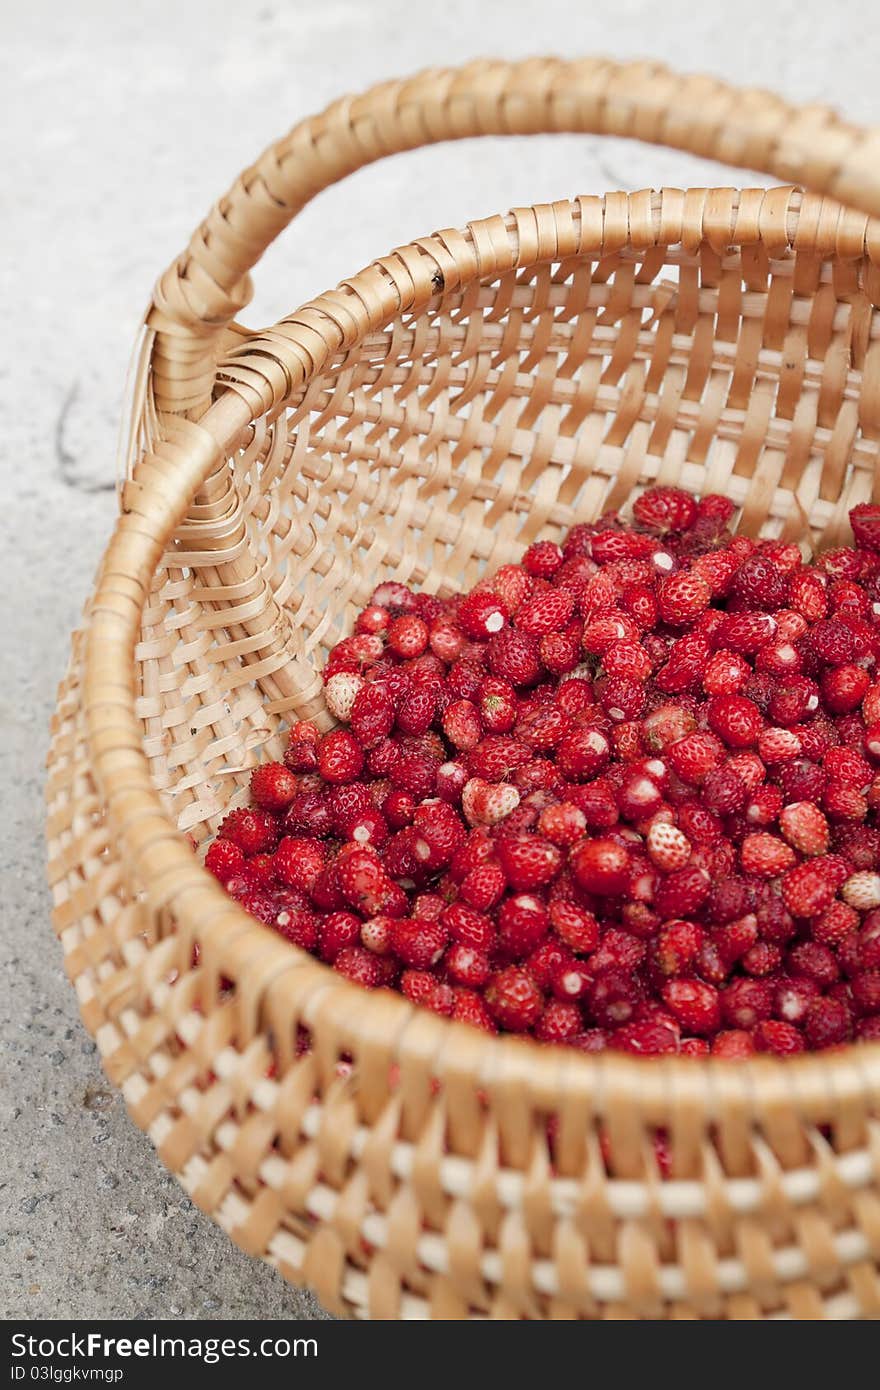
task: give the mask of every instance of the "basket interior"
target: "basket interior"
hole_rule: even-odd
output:
[[[256,420],[232,461],[236,505],[244,520],[249,561],[259,580],[234,589],[236,556],[202,534],[198,506],[157,571],[136,660],[145,745],[154,778],[182,828],[199,841],[211,832],[264,745],[276,753],[288,718],[321,713],[319,674],[327,649],[350,630],[355,612],[382,578],[395,577],[433,592],[474,582],[480,573],[519,557],[526,544],[628,503],[640,486],[656,481],[727,494],[741,507],[740,530],[801,541],[807,548],[848,540],[847,508],[872,495],[880,434],[865,405],[863,378],[878,353],[877,272],[860,244],[846,256],[804,242],[799,227],[819,225],[829,206],[785,189],[784,217],[739,245],[702,241],[637,248],[630,240],[603,255],[537,263],[445,294],[441,285],[425,311],[400,317],[332,361],[272,413]],[[290,623],[287,643],[294,694],[281,695],[254,667],[246,631],[236,620],[271,593]]]

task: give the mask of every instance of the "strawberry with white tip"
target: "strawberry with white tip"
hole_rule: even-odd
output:
[[[349,723],[356,698],[364,683],[359,675],[349,672],[340,672],[330,676],[326,683],[324,691],[325,702],[331,714],[342,723]]]

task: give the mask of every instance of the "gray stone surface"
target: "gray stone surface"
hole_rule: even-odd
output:
[[[81,1024],[50,927],[43,876],[42,785],[48,721],[73,626],[112,522],[116,428],[129,347],[154,277],[179,250],[207,206],[271,137],[344,91],[433,64],[543,52],[648,56],[840,106],[858,120],[880,119],[871,0],[846,3],[670,3],[488,0],[264,0],[233,6],[210,0],[157,0],[127,7],[112,0],[39,1],[4,11],[0,80],[6,108],[1,126],[5,255],[0,265],[6,344],[0,364],[0,509],[6,585],[1,619],[5,663],[0,724],[4,808],[0,1022],[0,1315],[33,1317],[319,1317],[318,1306],[241,1253],[189,1203],[108,1087]],[[413,235],[517,204],[616,187],[749,181],[692,159],[614,141],[563,137],[440,149],[390,160],[322,196],[264,261],[247,323],[264,323]]]

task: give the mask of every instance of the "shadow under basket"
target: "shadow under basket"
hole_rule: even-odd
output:
[[[55,714],[48,786],[49,872],[67,970],[108,1074],[186,1192],[245,1249],[315,1290],[328,1310],[375,1318],[868,1317],[880,1314],[880,1046],[867,1044],[789,1061],[728,1062],[584,1055],[453,1025],[388,992],[365,993],[245,915],[203,868],[197,854],[259,758],[279,755],[290,720],[323,715],[321,665],[377,582],[391,576],[434,593],[457,588],[609,507],[624,507],[649,482],[727,494],[738,504],[740,530],[820,547],[848,542],[847,508],[876,496],[880,431],[880,254],[878,138],[827,113],[650,66],[593,61],[477,65],[381,86],[298,126],[238,179],[157,286],[141,348],[129,481]],[[251,293],[248,272],[268,243],[319,189],[382,155],[439,139],[556,130],[632,135],[755,168],[811,188],[651,190],[519,209],[400,248],[268,330],[253,334],[232,321]],[[669,1171],[657,1165],[657,1133],[669,1149]]]

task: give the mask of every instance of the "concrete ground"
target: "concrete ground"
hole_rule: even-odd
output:
[[[434,64],[538,52],[650,57],[843,107],[854,120],[880,122],[871,1],[725,4],[625,0],[603,7],[567,0],[443,0],[262,0],[236,6],[219,0],[157,0],[130,7],[109,0],[36,0],[5,10],[0,80],[6,108],[0,127],[6,253],[0,266],[7,345],[0,363],[0,511],[7,594],[0,615],[5,663],[0,724],[3,798],[0,1028],[0,1315],[13,1318],[324,1317],[317,1304],[241,1253],[183,1196],[106,1082],[63,973],[43,878],[42,784],[48,722],[69,639],[113,519],[116,430],[129,347],[155,277],[181,248],[208,205],[270,138],[343,92]],[[403,240],[521,203],[619,187],[751,181],[699,161],[622,142],[560,136],[533,142],[489,142],[408,155],[367,171],[321,197],[263,263],[247,323],[266,323]]]

